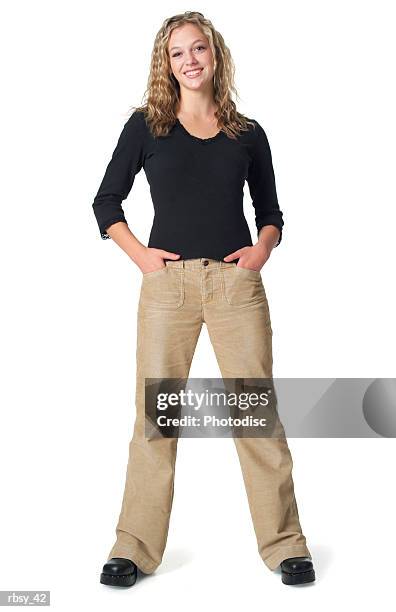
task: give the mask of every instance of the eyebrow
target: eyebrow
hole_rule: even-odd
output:
[[[193,45],[198,42],[205,42],[201,39],[196,39],[198,40],[193,41],[192,45]],[[173,51],[175,49],[180,48],[182,47],[175,46],[171,48],[170,51]]]

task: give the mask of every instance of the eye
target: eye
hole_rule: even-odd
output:
[[[206,48],[206,47],[202,45],[198,45],[195,49],[200,50],[198,49],[202,49],[205,50]],[[172,57],[178,57],[180,54],[180,52],[177,52],[173,54]]]

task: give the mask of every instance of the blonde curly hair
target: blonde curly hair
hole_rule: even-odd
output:
[[[235,139],[241,132],[249,129],[248,124],[256,126],[243,115],[237,111],[235,103],[232,99],[232,91],[238,96],[234,81],[235,67],[229,50],[222,36],[214,27],[210,20],[206,19],[201,12],[186,12],[166,19],[163,23],[156,36],[152,53],[149,77],[147,87],[143,97],[143,105],[138,107],[131,107],[133,112],[140,111],[144,113],[146,122],[151,132],[155,137],[167,135],[177,120],[175,111],[180,99],[180,87],[172,72],[168,50],[168,44],[170,36],[173,30],[187,23],[195,24],[207,38],[214,58],[214,98],[217,108],[215,114],[219,128],[229,137]]]

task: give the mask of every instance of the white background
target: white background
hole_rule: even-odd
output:
[[[227,609],[293,606],[306,610],[333,610],[340,602],[345,609],[356,603],[370,609],[391,594],[395,544],[394,439],[289,439],[294,462],[293,474],[301,522],[315,564],[317,583],[297,589],[282,584],[279,573],[269,571],[259,557],[237,456],[231,440],[180,440],[173,511],[164,561],[154,575],[139,581],[133,589],[117,590],[99,585],[99,573],[113,543],[124,483],[128,449],[134,418],[136,313],[142,273],[113,241],[101,241],[91,205],[130,108],[141,104],[155,35],[165,18],[186,10],[201,10],[222,34],[235,59],[239,110],[261,122],[271,145],[279,199],[285,222],[283,240],[262,270],[274,329],[274,375],[280,377],[393,377],[395,357],[395,198],[394,175],[395,128],[394,47],[392,1],[202,3],[194,6],[169,2],[113,2],[9,2],[2,14],[1,211],[2,332],[1,437],[2,496],[0,530],[0,589],[51,589],[52,608],[64,610],[90,605],[97,610],[125,610],[145,605],[194,610],[222,605]],[[153,212],[147,180],[141,171],[124,206],[130,228],[147,245]],[[204,326],[197,348],[190,376],[221,376]],[[252,233],[256,236],[251,201],[246,191],[245,211]]]

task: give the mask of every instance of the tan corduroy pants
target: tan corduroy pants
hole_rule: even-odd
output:
[[[240,267],[235,264],[211,259],[199,258],[166,262],[166,267],[143,275],[138,312],[136,364],[136,419],[130,447],[123,502],[116,530],[117,539],[108,556],[128,558],[135,562],[141,571],[148,574],[154,572],[161,562],[166,544],[173,498],[177,438],[145,438],[145,378],[187,378],[202,325],[206,323],[209,335],[223,378],[272,378],[272,331],[268,303],[260,272]],[[300,525],[292,475],[292,459],[286,438],[234,438],[242,471],[260,555],[267,567],[273,571],[285,558],[300,556],[312,558]]]

